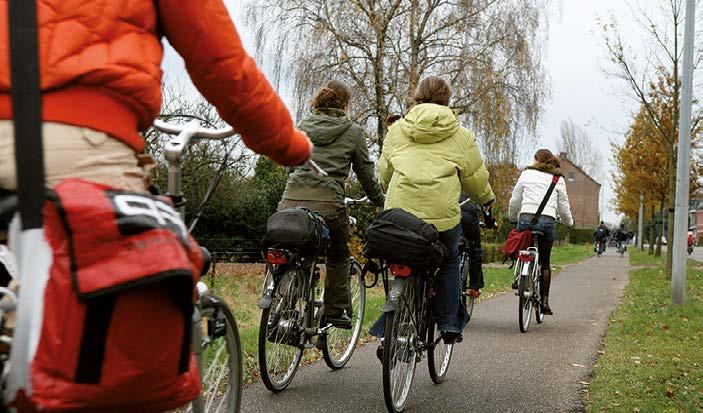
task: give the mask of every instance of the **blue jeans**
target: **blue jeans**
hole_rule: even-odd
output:
[[[544,236],[540,239],[545,242],[553,242],[556,237],[556,226],[554,218],[546,216],[541,216],[538,221],[539,222],[532,227],[531,222],[533,215],[531,214],[520,214],[517,226],[517,231],[522,231],[530,227],[532,231],[539,231],[544,233]]]
[[[434,286],[435,296],[433,300],[433,314],[441,332],[462,332],[469,321],[469,316],[461,301],[461,275],[459,271],[460,261],[458,246],[462,226],[458,224],[455,228],[440,233],[440,240],[448,250],[448,254],[441,266],[436,276]],[[385,313],[383,313],[370,329],[370,334],[381,338],[384,333]]]
[[[541,216],[536,225],[531,225],[533,214],[521,214],[518,221],[517,230],[520,231],[530,228],[534,231],[539,231],[544,233],[544,235],[538,239],[539,264],[543,270],[551,270],[551,254],[553,243],[556,238],[556,225],[554,217]]]

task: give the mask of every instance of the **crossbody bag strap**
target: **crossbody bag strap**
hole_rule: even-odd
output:
[[[561,176],[558,175],[553,175],[551,183],[546,194],[533,217],[531,221],[531,225],[537,224],[540,217],[558,182]]]
[[[25,230],[41,228],[43,224],[42,208],[44,201],[44,174],[40,82],[38,33],[37,26],[37,6],[35,0],[10,0],[8,7],[12,109],[14,126],[17,187],[22,228]]]

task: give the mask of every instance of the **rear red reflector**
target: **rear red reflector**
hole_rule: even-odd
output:
[[[288,263],[288,257],[284,251],[276,250],[267,250],[267,261],[274,265],[282,265]]]
[[[532,262],[534,259],[534,255],[528,252],[521,252],[519,256],[519,261],[522,262]]]
[[[411,273],[412,272],[411,268],[405,265],[399,264],[390,264],[390,270],[393,275],[399,277],[408,277]]]

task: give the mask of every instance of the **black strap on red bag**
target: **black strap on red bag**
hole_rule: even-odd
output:
[[[14,126],[17,187],[21,220],[23,230],[43,228],[42,208],[44,203],[44,172],[42,130],[38,34],[37,25],[37,7],[35,1],[21,0],[10,0],[8,7],[12,109]]]
[[[548,189],[546,194],[534,215],[530,223],[532,227],[537,224],[542,213],[555,188],[556,185],[560,179],[560,175],[553,175],[551,183]]]

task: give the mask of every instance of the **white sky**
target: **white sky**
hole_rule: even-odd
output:
[[[538,133],[540,146],[556,150],[561,121],[570,118],[577,124],[586,128],[603,157],[605,167],[602,176],[597,178],[605,183],[605,221],[615,222],[618,218],[610,206],[612,202],[610,140],[621,140],[638,105],[626,92],[621,80],[608,80],[600,68],[608,64],[602,44],[602,35],[597,23],[597,17],[608,18],[611,14],[618,19],[625,38],[632,44],[635,51],[642,50],[640,28],[632,20],[632,13],[625,0],[555,0],[552,6],[548,44],[545,54],[545,65],[551,80],[551,99],[548,103]],[[196,93],[187,77],[182,59],[167,45],[163,65],[166,81],[176,83],[188,91]],[[241,1],[225,0],[247,49],[252,50],[252,39],[241,21]],[[525,148],[525,152],[532,153],[536,148]],[[643,0],[648,3],[654,0]]]

